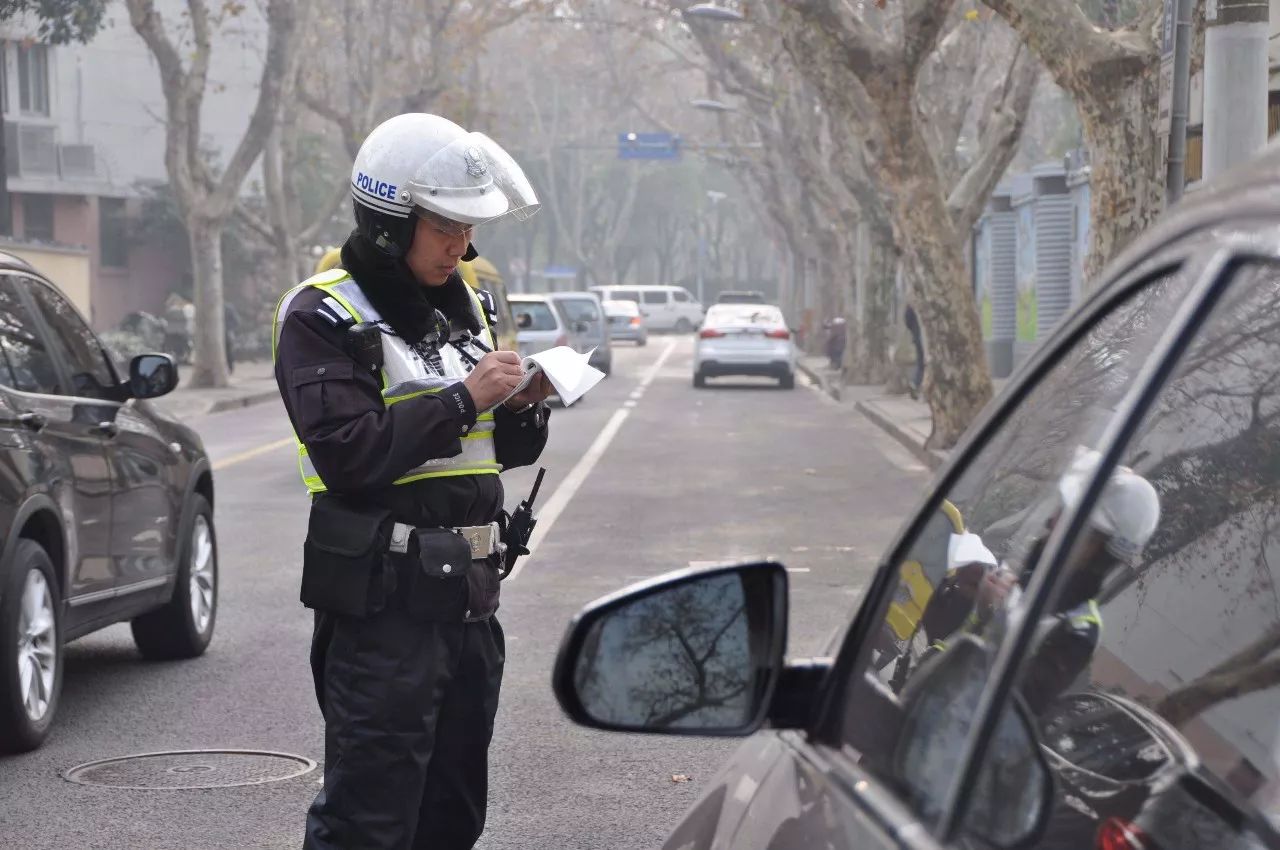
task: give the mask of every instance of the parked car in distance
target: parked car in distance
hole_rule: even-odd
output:
[[[635,286],[598,286],[589,288],[604,300],[629,300],[637,303],[648,329],[654,331],[673,331],[677,333],[690,333],[701,323],[705,312],[702,306],[690,292],[682,287],[639,285]]]
[[[1280,685],[1275,674],[1280,625],[1274,535],[1280,478],[1280,148],[1274,148],[1184,200],[1118,256],[958,442],[885,551],[864,561],[876,570],[820,580],[823,592],[855,592],[858,599],[834,639],[809,658],[786,659],[789,581],[805,581],[775,560],[681,569],[606,596],[582,610],[568,626],[551,678],[561,708],[580,725],[632,733],[749,736],[666,839],[665,850],[971,850],[1280,850]],[[834,498],[830,482],[816,479],[810,492],[761,493],[779,528],[793,530],[814,501]],[[933,585],[964,544],[973,544],[959,568],[975,580]],[[859,478],[847,483],[874,499],[878,481]],[[704,553],[681,552],[680,557],[715,557],[713,534]],[[779,535],[779,551],[797,540]]]
[[[754,291],[731,290],[722,292],[717,296],[716,304],[762,304],[766,303],[766,299],[763,293],[759,291]]]
[[[145,658],[189,658],[203,654],[212,637],[217,611],[218,573],[212,469],[198,434],[147,403],[177,386],[177,366],[168,354],[144,354],[133,357],[122,380],[115,360],[67,298],[53,284],[22,260],[0,253],[0,479],[0,750],[5,753],[36,749],[50,732],[59,703],[65,643],[118,622],[130,621],[135,644]],[[120,717],[120,725],[137,719]]]
[[[612,370],[612,353],[609,330],[599,295],[593,292],[578,291],[548,293],[548,297],[556,306],[567,323],[571,348],[580,353],[590,353],[590,364],[608,376]]]
[[[555,347],[570,344],[568,325],[560,311],[546,294],[510,294],[509,299],[517,331],[517,352],[523,357]]]
[[[700,388],[705,387],[707,379],[725,376],[763,376],[776,378],[783,389],[794,388],[796,352],[789,329],[779,308],[771,305],[739,304],[719,304],[711,307],[699,331],[695,348],[693,386]]]
[[[634,341],[638,347],[647,344],[648,331],[638,306],[635,302],[622,300],[623,301],[604,301],[602,305],[609,324],[610,337],[614,340]]]

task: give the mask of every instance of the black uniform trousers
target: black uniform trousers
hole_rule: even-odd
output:
[[[395,602],[363,619],[317,611],[311,658],[317,693],[326,723],[324,785],[308,812],[304,849],[361,850],[368,848],[431,850],[470,850],[484,828],[487,795],[487,753],[493,730],[505,657],[504,635],[496,617],[470,622],[440,623],[422,621]]]

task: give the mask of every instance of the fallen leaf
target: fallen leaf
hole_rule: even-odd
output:
[[[686,783],[690,781],[690,776],[683,774],[672,774],[671,779],[672,783]]]

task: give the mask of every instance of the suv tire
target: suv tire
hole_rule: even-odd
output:
[[[687,319],[682,317],[675,322],[674,332],[678,334],[689,334],[693,329],[693,324]]]
[[[18,538],[0,599],[0,752],[14,753],[30,751],[40,746],[47,735],[56,711],[61,688],[63,661],[61,598],[53,564],[47,552],[32,539]]]
[[[203,495],[196,493],[192,496],[192,516],[179,551],[179,563],[172,597],[164,606],[133,619],[130,625],[136,646],[145,658],[153,660],[191,659],[203,654],[211,640],[216,620],[218,581],[217,550],[211,507]]]
[[[779,378],[779,385],[781,389],[785,389],[787,390],[794,389],[795,385],[795,378],[794,373],[786,373]]]

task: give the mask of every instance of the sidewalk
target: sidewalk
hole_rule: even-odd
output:
[[[154,404],[182,420],[269,401],[279,397],[271,362],[266,360],[237,362],[228,387],[199,389],[191,388],[184,383],[191,375],[191,367],[179,365],[179,386],[170,394],[154,400]]]
[[[931,414],[927,405],[922,401],[912,400],[908,395],[886,395],[883,385],[866,386],[840,385],[838,374],[829,369],[826,358],[819,356],[801,356],[797,362],[797,367],[826,393],[841,404],[859,412],[901,443],[930,469],[936,469],[948,459],[950,452],[926,449],[925,443],[932,430]]]

